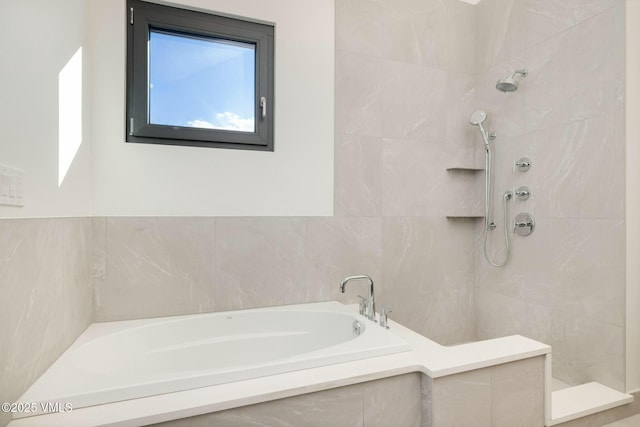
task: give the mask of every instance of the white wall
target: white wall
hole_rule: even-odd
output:
[[[35,217],[103,215],[236,215],[259,216],[282,215],[333,215],[334,2],[275,0],[267,2],[256,0],[181,0],[177,2],[194,7],[276,23],[276,62],[275,153],[124,143],[125,0],[68,0],[61,2],[42,0],[0,1],[0,50],[7,59],[0,68],[0,77],[4,83],[0,115],[0,164],[24,170],[25,206],[20,208],[0,206],[0,217]],[[70,89],[59,85],[68,62],[79,52],[82,56],[82,81]],[[77,115],[58,96],[71,97],[80,86],[82,90],[82,117],[64,126],[64,117]],[[67,172],[61,147],[75,147],[80,143]],[[81,131],[81,143],[67,136]],[[26,31],[24,17],[29,17]]]
[[[181,0],[176,2],[192,7],[276,23],[275,86],[275,153],[264,152],[124,143],[125,73],[125,0],[89,0],[89,35],[92,51],[91,60],[94,67],[92,94],[92,134],[94,194],[94,215],[276,216],[333,215],[334,2],[299,0]]]
[[[64,1],[36,0],[4,1],[0,1],[0,38],[2,95],[0,105],[0,164],[20,169],[25,171],[24,186],[25,206],[20,208],[0,206],[0,217],[69,216],[84,216],[91,213],[91,152],[89,142],[87,89],[89,72],[84,40],[85,0],[68,0]],[[69,145],[79,150],[71,152],[69,159],[73,158],[70,168],[60,171],[60,150]],[[61,76],[71,76],[72,86],[60,88]],[[84,57],[82,62],[69,62],[79,51]],[[70,96],[76,108],[70,108],[67,101]],[[60,120],[65,117],[70,119],[60,128]],[[81,74],[83,78],[74,78],[73,71]],[[84,97],[79,91],[83,84],[85,91]],[[72,141],[69,136],[75,133],[78,137]],[[59,107],[61,98],[63,102],[62,113]],[[74,96],[74,90],[78,91],[79,98]]]
[[[631,392],[640,390],[640,265],[637,261],[640,257],[640,225],[637,220],[640,216],[640,193],[637,188],[640,181],[640,172],[637,167],[640,162],[640,124],[637,119],[640,114],[640,83],[637,77],[640,73],[640,53],[637,49],[640,45],[640,29],[637,25],[640,20],[640,2],[633,0],[627,0],[626,5],[627,50],[626,87],[626,175],[626,218],[627,236],[626,247],[626,284],[627,288],[626,303],[626,389]]]

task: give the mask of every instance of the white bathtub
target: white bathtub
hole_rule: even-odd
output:
[[[77,408],[231,382],[401,352],[410,350],[410,346],[400,337],[348,309],[337,301],[247,310],[92,324],[76,341],[20,398],[20,402],[60,402]],[[359,336],[352,329],[356,319],[362,327]],[[19,417],[38,414],[26,412],[15,415]]]

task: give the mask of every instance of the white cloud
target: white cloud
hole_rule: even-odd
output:
[[[188,122],[187,125],[191,127],[204,128],[213,129],[218,128],[211,123],[203,120],[194,120]]]
[[[243,118],[236,114],[228,112],[216,114],[215,122],[213,123],[203,120],[194,120],[187,123],[188,126],[193,127],[213,129],[219,129],[252,132],[254,131],[254,118]]]

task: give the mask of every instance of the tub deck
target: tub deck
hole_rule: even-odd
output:
[[[284,373],[263,377],[117,402],[78,409],[68,412],[16,419],[8,427],[44,427],[53,425],[78,426],[128,426],[158,423],[213,412],[339,387],[415,372],[420,372],[435,378],[549,354],[551,349],[548,345],[517,335],[447,347],[436,343],[391,320],[390,325],[391,331],[409,344],[410,351]],[[352,311],[357,313],[357,305],[347,306]]]

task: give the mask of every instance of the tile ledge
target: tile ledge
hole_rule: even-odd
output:
[[[635,426],[640,425],[640,415],[635,415],[630,417],[619,420],[609,424],[607,424],[602,427],[631,427]]]
[[[551,420],[546,423],[547,426],[552,426],[626,404],[633,402],[633,396],[618,391],[596,382],[591,382],[580,385],[559,390],[552,392],[552,413]]]

